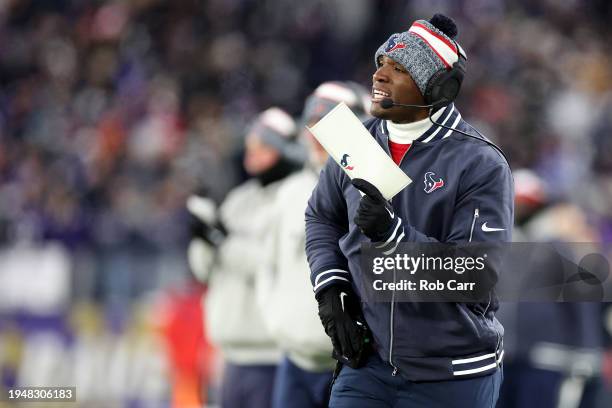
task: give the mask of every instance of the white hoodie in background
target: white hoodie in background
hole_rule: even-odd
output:
[[[256,301],[257,271],[263,260],[262,244],[266,239],[271,223],[271,218],[276,216],[272,212],[277,190],[282,181],[276,182],[264,187],[256,180],[250,180],[232,190],[219,209],[219,216],[228,233],[227,237],[219,247],[216,261],[210,272],[209,286],[205,301],[205,308],[207,329],[211,339],[221,350],[224,358],[233,364],[250,365],[276,365],[280,360],[282,354],[264,322],[263,312]]]
[[[318,172],[308,167],[286,178],[279,189],[275,201],[269,235],[265,245],[265,262],[261,265],[258,283],[258,300],[265,311],[264,321],[276,341],[294,364],[307,371],[319,372],[333,370],[336,362],[331,358],[332,348],[331,340],[325,333],[318,315],[318,308],[310,280],[310,271],[305,252],[305,210],[310,195],[318,180]]]

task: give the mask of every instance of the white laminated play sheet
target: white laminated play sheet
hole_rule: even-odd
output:
[[[328,153],[350,178],[361,178],[375,185],[388,201],[399,192],[411,183],[411,179],[401,170],[376,141],[356,116],[345,103],[340,103],[317,123],[309,129]]]

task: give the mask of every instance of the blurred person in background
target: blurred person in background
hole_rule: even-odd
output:
[[[500,309],[499,317],[506,330],[506,357],[504,372],[505,379],[500,394],[499,408],[554,408],[558,407],[577,408],[591,408],[598,407],[597,399],[601,390],[602,361],[604,348],[611,346],[604,327],[604,304],[597,302],[526,302],[520,300],[516,302],[504,302]],[[587,253],[596,251],[597,234],[589,224],[583,210],[565,200],[553,197],[545,180],[529,169],[520,169],[513,172],[515,183],[515,242],[546,242],[552,244],[561,251],[581,251],[589,244]],[[532,262],[534,266],[533,275],[545,279],[549,263],[540,257]],[[557,266],[553,266],[551,272],[559,273]],[[572,243],[585,243],[580,246],[572,246]]]
[[[160,332],[165,341],[166,353],[168,357],[172,390],[171,408],[201,408],[204,402],[208,401],[208,389],[211,383],[211,374],[214,367],[216,352],[209,341],[209,337],[204,330],[205,325],[201,302],[204,295],[204,288],[198,282],[188,281],[184,288],[166,291],[155,311]]]
[[[340,102],[344,102],[355,114],[364,119],[368,111],[370,94],[364,87],[356,83],[335,81],[321,84],[306,100],[301,120],[301,141],[308,146],[309,160],[302,170],[286,178],[280,187],[272,210],[275,215],[269,227],[269,233],[266,245],[266,261],[263,265],[259,288],[260,301],[265,312],[264,319],[272,335],[285,354],[277,370],[274,389],[273,408],[320,408],[327,407],[330,383],[335,362],[331,357],[332,347],[329,337],[325,334],[317,313],[317,306],[308,277],[309,269],[304,249],[305,237],[304,211],[311,193],[317,182],[319,173],[327,160],[328,154],[305,127],[314,125]]]
[[[264,314],[269,312],[260,308],[256,300],[257,271],[264,259],[262,245],[269,233],[269,227],[277,215],[273,211],[278,189],[282,180],[303,164],[303,153],[295,142],[296,124],[290,115],[278,108],[270,108],[258,115],[248,131],[245,140],[244,168],[252,178],[230,191],[218,210],[204,197],[193,196],[188,199],[188,208],[197,219],[192,231],[194,238],[189,248],[189,259],[194,271],[208,286],[205,302],[205,320],[212,342],[219,347],[225,364],[221,387],[221,408],[270,408],[276,369],[282,354],[264,322]]]

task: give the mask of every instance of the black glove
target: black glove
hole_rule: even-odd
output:
[[[333,358],[353,368],[359,368],[364,364],[371,348],[371,334],[363,317],[358,299],[350,287],[346,285],[332,285],[318,293],[316,297],[319,307],[319,315],[326,333],[331,339],[333,347]]]
[[[352,180],[352,185],[365,194],[361,199],[354,222],[366,236],[374,242],[381,242],[386,240],[391,234],[398,221],[393,208],[376,187],[364,179],[356,178]]]
[[[192,238],[200,238],[210,245],[214,248],[218,248],[227,236],[227,230],[219,220],[213,225],[204,222],[196,216],[190,213],[190,230]]]

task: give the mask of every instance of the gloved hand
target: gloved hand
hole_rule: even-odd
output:
[[[363,317],[358,299],[350,287],[346,285],[331,285],[315,295],[319,305],[319,315],[326,332],[331,339],[333,347],[333,358],[353,368],[359,368],[364,364],[371,348],[371,334]]]
[[[361,199],[360,204],[354,222],[366,236],[374,242],[383,242],[389,238],[398,223],[398,219],[391,204],[387,201],[376,187],[364,179],[355,178],[352,181],[353,186],[365,194]]]
[[[227,231],[217,216],[217,211],[216,206],[212,200],[201,196],[193,195],[188,198],[186,203],[188,211],[191,216],[190,227],[192,238],[199,238],[212,247],[217,248],[223,241],[227,235]]]
[[[200,238],[207,244],[214,248],[218,248],[225,239],[227,235],[227,231],[222,223],[218,221],[213,224],[208,224],[197,217],[191,214],[190,227],[190,231],[192,238]]]

